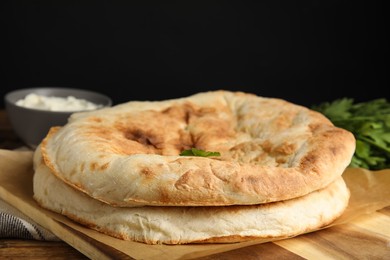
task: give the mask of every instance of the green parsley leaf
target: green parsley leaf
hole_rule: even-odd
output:
[[[356,103],[352,98],[343,98],[330,102],[326,102],[310,107],[314,110],[323,114],[332,121],[334,125],[346,129],[353,133],[356,139],[356,150],[349,166],[352,167],[358,167],[375,170],[390,168],[390,104],[385,98],[377,99],[366,102]]]
[[[185,150],[180,153],[180,156],[196,156],[205,157],[216,156],[220,156],[220,154],[221,153],[217,152],[206,151],[194,148],[190,148],[192,149]]]

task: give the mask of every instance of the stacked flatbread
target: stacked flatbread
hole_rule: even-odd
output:
[[[187,97],[161,101],[132,101],[112,107],[90,112],[74,113],[64,127],[53,127],[34,154],[34,197],[41,206],[67,216],[75,221],[106,234],[119,238],[153,244],[172,244],[237,242],[260,238],[286,238],[314,230],[330,223],[342,214],[348,204],[350,194],[342,178],[342,173],[349,164],[355,149],[355,140],[353,134],[335,126],[324,116],[307,108],[279,99],[262,97],[247,93],[220,90],[200,93]],[[207,151],[218,151],[220,156],[203,157],[195,156],[180,156],[181,152],[192,148]]]

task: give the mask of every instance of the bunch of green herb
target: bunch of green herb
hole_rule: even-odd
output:
[[[220,152],[206,151],[194,148],[190,148],[192,149],[185,150],[180,153],[180,156],[196,156],[205,157],[216,156],[220,156]]]
[[[343,98],[330,102],[326,102],[313,106],[312,109],[322,113],[333,122],[334,125],[348,130],[354,134],[356,141],[356,149],[351,162],[350,167],[358,167],[375,170],[390,168],[390,103],[385,99],[377,99],[370,101],[357,103],[351,98]]]

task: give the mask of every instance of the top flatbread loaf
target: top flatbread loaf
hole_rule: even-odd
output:
[[[188,97],[159,101],[132,101],[112,107],[91,112],[74,113],[64,127],[53,127],[41,144],[42,154],[45,163],[55,175],[68,184],[94,198],[111,205],[124,207],[145,205],[156,206],[210,206],[259,204],[295,198],[325,187],[338,178],[349,164],[355,149],[355,140],[353,134],[343,129],[336,127],[323,115],[307,108],[279,99],[262,97],[248,93],[219,90],[199,93]],[[179,156],[180,152],[193,147],[208,151],[217,151],[221,153],[220,157]]]

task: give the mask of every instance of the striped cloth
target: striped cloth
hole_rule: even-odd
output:
[[[0,238],[13,238],[33,240],[52,241],[59,241],[61,240],[51,232],[38,224],[30,218],[12,206],[0,199]]]

